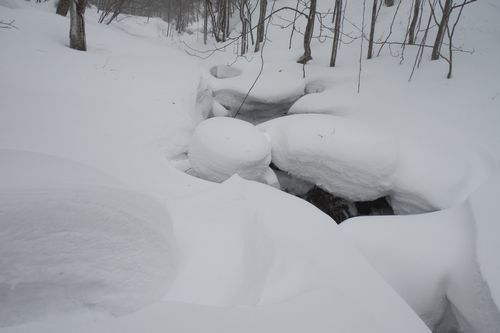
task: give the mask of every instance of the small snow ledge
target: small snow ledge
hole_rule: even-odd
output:
[[[189,147],[188,156],[193,171],[201,178],[216,182],[221,182],[236,174],[246,179],[262,181],[270,175],[268,169],[271,158],[271,146],[264,134],[251,124],[238,119],[223,117],[218,117],[205,120],[196,128]]]

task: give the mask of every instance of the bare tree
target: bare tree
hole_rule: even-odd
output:
[[[70,36],[70,48],[82,51],[86,51],[87,49],[86,45],[85,26],[84,15],[86,7],[86,0],[72,0],[71,2],[70,15],[71,13]]]
[[[333,40],[332,51],[330,61],[330,67],[335,67],[337,55],[340,39],[341,30],[342,12],[342,0],[335,0],[334,15],[334,35]]]
[[[449,18],[452,10],[453,0],[445,0],[444,8],[442,8],[442,16],[441,20],[439,24],[438,30],[434,44],[431,57],[432,60],[436,60],[440,58],[441,53],[440,52],[442,44],[448,24]],[[433,13],[435,9],[431,9]]]
[[[264,24],[267,8],[267,0],[260,0],[260,5],[259,20],[257,26],[257,34],[255,48],[255,52],[258,52],[260,48],[260,44],[264,41],[264,32],[265,28]]]
[[[314,27],[316,12],[316,0],[310,0],[309,9],[309,13],[307,17],[307,22],[305,31],[304,36],[304,43],[303,41],[304,49],[304,54],[296,61],[299,63],[306,64],[312,57],[311,46],[310,46],[313,35]]]
[[[409,28],[408,35],[408,43],[410,44],[414,44],[415,42],[415,31],[420,14],[421,0],[415,0],[414,4],[413,17]]]
[[[241,23],[241,52],[240,50],[241,55],[244,55],[248,49],[248,33],[247,28],[246,9],[246,5],[245,7],[246,0],[240,0],[239,7],[239,12]]]
[[[378,0],[373,0],[372,14],[371,19],[371,24],[369,40],[368,52],[367,59],[371,59],[373,56],[373,48],[375,29],[377,14]]]

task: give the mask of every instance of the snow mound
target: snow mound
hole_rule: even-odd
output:
[[[272,120],[258,126],[269,135],[272,146],[272,161],[279,168],[307,181],[314,183],[329,192],[350,200],[359,201],[366,201],[387,195],[391,187],[391,177],[396,170],[398,153],[393,138],[355,121],[339,117],[327,115],[292,115]]]
[[[419,215],[384,217],[363,217],[347,220],[340,227],[342,231],[362,252],[371,264],[385,279],[408,303],[435,332],[444,332],[455,330],[461,332],[499,332],[500,327],[499,296],[498,292],[499,288],[498,239],[499,232],[496,214],[498,203],[500,178],[497,174],[470,197],[468,201],[451,209]]]
[[[474,218],[476,230],[476,238],[478,262],[484,279],[490,288],[493,299],[499,309],[500,307],[500,262],[498,258],[500,251],[499,238],[500,240],[500,222],[498,216],[498,206],[500,202],[500,171],[498,171],[489,179],[469,198],[469,202]]]
[[[183,259],[179,272],[165,300],[199,304],[223,306],[228,313],[243,311],[239,315],[243,321],[251,317],[258,330],[264,332],[282,331],[271,322],[276,319],[280,326],[290,322],[291,318],[284,319],[280,313],[301,313],[300,317],[315,313],[319,316],[314,320],[301,320],[318,332],[330,331],[377,332],[426,332],[426,328],[415,315],[372,269],[352,246],[344,240],[335,223],[326,215],[302,200],[261,184],[244,180],[236,175],[222,184],[191,198],[174,202],[172,213],[177,242]],[[247,331],[244,324],[235,331]],[[301,331],[292,325],[288,331]],[[230,325],[236,327],[237,322]]]
[[[137,310],[158,299],[165,293],[173,276],[174,262],[171,220],[164,208],[151,198],[124,189],[109,187],[114,181],[107,179],[97,171],[69,161],[26,152],[2,151],[0,155],[0,182],[0,272],[0,327],[39,319],[61,313],[86,310],[121,315]],[[35,170],[34,175],[24,172],[31,169]],[[32,177],[40,180],[30,185]],[[20,172],[11,172],[15,165]]]
[[[264,180],[271,158],[271,145],[264,135],[253,125],[238,119],[223,117],[209,119],[198,125],[193,135],[189,148],[188,155],[191,166],[198,176],[204,179],[216,182],[222,182],[237,173],[244,178],[252,180]]]

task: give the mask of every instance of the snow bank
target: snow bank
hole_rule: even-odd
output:
[[[492,296],[498,308],[500,308],[500,265],[498,257],[500,250],[499,240],[500,234],[500,226],[498,214],[498,206],[500,202],[500,171],[497,171],[494,175],[483,184],[469,199],[469,204],[471,208],[474,219],[476,231],[476,249],[478,260],[482,275],[491,290]]]
[[[271,148],[268,140],[256,127],[246,122],[232,118],[220,117],[206,120],[196,127],[188,151],[189,160],[192,168],[198,176],[204,179],[219,182],[224,181],[233,175],[238,174],[243,178],[263,181],[271,159]]]
[[[0,151],[0,327],[39,319],[61,313],[86,310],[121,315],[134,311],[160,298],[167,288],[173,276],[174,263],[172,234],[170,218],[164,208],[151,198],[116,187],[108,187],[115,181],[92,169],[70,161],[26,152]]]
[[[273,332],[278,327],[287,327],[292,333],[306,327],[314,327],[314,332],[339,331],[401,332],[426,331],[425,327],[401,300],[343,238],[338,231],[337,226],[329,217],[302,200],[261,184],[247,181],[235,176],[222,184],[191,198],[172,203],[172,214],[182,262],[177,276],[165,300],[210,305],[224,306],[225,310],[210,310],[217,318],[225,313],[235,331],[252,331]],[[244,323],[251,318],[253,324],[248,328],[231,319],[233,313]],[[290,313],[300,313],[299,319],[289,317]],[[191,321],[200,312],[194,311]],[[208,327],[220,326],[209,322]],[[247,307],[232,308],[243,305]]]
[[[272,161],[277,167],[298,177],[316,184],[325,190],[350,200],[363,201],[372,200],[387,194],[391,188],[391,178],[397,166],[397,150],[393,138],[355,121],[335,116],[310,114],[311,115],[293,115],[269,121],[258,126],[270,137],[272,148]]]
[[[347,220],[341,226],[342,232],[354,242],[373,266],[400,295],[404,298],[429,326],[439,332],[446,332],[451,328],[466,332],[500,332],[500,313],[498,309],[499,264],[496,255],[498,251],[498,227],[494,217],[497,213],[499,179],[498,175],[488,181],[465,203],[454,208],[433,213],[421,215],[389,217],[364,217]],[[453,313],[454,321],[442,320],[447,311]]]

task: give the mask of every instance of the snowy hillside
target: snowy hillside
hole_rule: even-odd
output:
[[[55,15],[55,3],[0,0],[0,22],[11,23],[0,30],[0,332],[430,332],[500,332],[498,251],[500,140],[500,6],[496,0],[481,0],[466,7],[454,41],[463,51],[454,52],[454,77],[446,80],[446,61],[430,61],[428,52],[408,82],[418,48],[386,45],[374,59],[359,62],[363,1],[350,1],[345,8],[344,41],[340,46],[336,67],[329,67],[331,37],[316,24],[312,46],[312,60],[304,66],[295,62],[301,56],[305,18],[299,17],[293,39],[290,35],[294,11],[284,10],[272,18],[262,52],[250,52],[238,58],[239,38],[218,44],[211,37],[204,46],[200,22],[191,23],[188,33],[167,35],[171,28],[163,19],[123,15],[109,25],[98,23],[100,13],[92,6],[85,13],[88,51],[82,52],[68,48],[69,17]],[[361,215],[358,203],[381,199],[397,216],[367,216],[346,220],[341,226],[304,199],[309,191],[316,189],[345,200],[350,216]],[[396,11],[392,35],[395,40],[404,36],[412,1],[396,1],[395,7],[380,7],[376,41],[384,41]],[[296,0],[269,1],[267,11],[296,6]],[[318,0],[318,10],[332,20],[333,1]],[[241,27],[236,13],[231,22],[232,38],[238,35]],[[365,26],[369,20],[369,8],[365,8]]]

